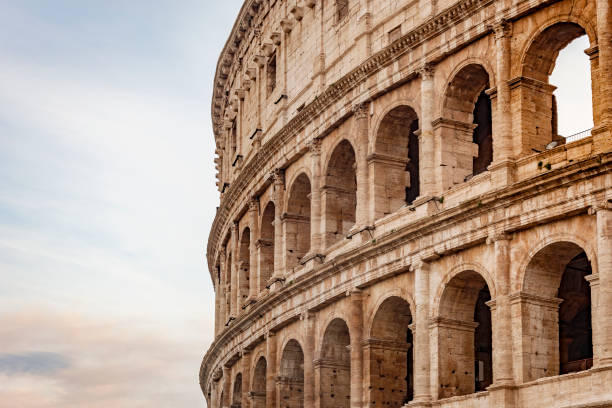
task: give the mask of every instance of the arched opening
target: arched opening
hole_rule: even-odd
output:
[[[356,159],[355,152],[351,144],[346,140],[344,140],[337,145],[332,154],[328,163],[322,195],[322,199],[324,211],[324,220],[325,244],[329,246],[345,237],[348,233],[351,227],[355,226],[356,214],[356,194],[357,190],[356,169]]]
[[[261,237],[258,245],[260,249],[259,266],[259,290],[261,291],[265,289],[266,284],[271,277],[274,271],[275,263],[274,255],[275,249],[275,233],[274,228],[275,210],[275,206],[273,202],[269,202],[266,207],[263,214],[261,224]]]
[[[221,391],[220,397],[218,401],[217,406],[218,408],[222,408],[224,403],[224,397],[225,399],[224,393],[225,392]]]
[[[242,402],[242,373],[238,373],[235,378],[232,396],[232,399],[231,408],[241,408]]]
[[[364,349],[366,380],[369,376],[369,385],[367,389],[367,400],[370,407],[398,408],[412,400],[414,395],[413,358],[413,334],[410,328],[412,321],[412,316],[409,305],[406,301],[398,297],[390,297],[382,303],[375,314],[369,338]]]
[[[523,334],[525,376],[527,380],[585,370],[592,367],[593,352],[591,310],[591,294],[590,283],[584,278],[592,273],[591,264],[584,250],[576,244],[568,242],[558,242],[550,245],[539,251],[530,261],[526,269],[522,302],[523,316],[528,319],[541,320],[541,324],[527,326]]]
[[[250,280],[250,230],[247,226],[243,231],[240,238],[239,258],[238,269],[238,306],[242,307],[249,296]]]
[[[321,351],[321,358],[315,362],[315,371],[319,377],[320,391],[320,404],[321,408],[349,408],[350,404],[350,338],[348,326],[343,319],[334,319],[327,328],[324,335]]]
[[[442,161],[440,170],[445,189],[468,180],[473,176],[485,171],[492,161],[493,157],[492,122],[492,112],[491,101],[486,91],[490,86],[490,80],[487,72],[480,64],[469,64],[456,73],[447,87],[443,109],[443,118],[435,123],[435,130],[441,137]]]
[[[282,354],[279,377],[277,382],[278,386],[280,401],[280,408],[303,408],[304,402],[304,395],[303,391],[304,379],[304,357],[302,349],[298,342],[294,340],[290,340],[285,347]]]
[[[381,122],[376,135],[375,152],[369,159],[369,164],[374,174],[375,218],[378,219],[397,210],[406,204],[410,204],[420,195],[419,164],[419,142],[416,132],[419,126],[418,118],[415,111],[411,107],[403,105],[396,107],[386,114]]]
[[[252,408],[266,408],[266,386],[267,364],[265,357],[260,357],[255,367],[252,383],[252,390],[250,394],[252,398]]]
[[[445,287],[440,302],[440,316],[435,320],[434,335],[438,339],[439,353],[438,373],[439,377],[439,398],[445,398],[463,395],[485,390],[492,383],[493,377],[491,312],[486,303],[492,299],[486,282],[481,275],[473,271],[465,271],[452,278]]]
[[[544,150],[551,142],[564,143],[567,135],[570,142],[574,139],[573,133],[592,128],[593,114],[591,88],[589,59],[584,53],[573,47],[569,48],[569,59],[559,59],[560,53],[571,43],[580,38],[577,43],[586,49],[589,45],[585,30],[579,25],[568,21],[549,26],[537,36],[530,45],[524,57],[523,63],[522,76],[514,87],[513,101],[520,102],[520,129],[522,136],[522,152],[526,154]],[[565,132],[559,132],[559,109],[561,105],[568,119],[562,119]],[[581,117],[579,128],[571,125],[577,123],[576,117]],[[567,94],[565,90],[574,90],[574,94]],[[556,66],[558,61],[564,64]],[[559,89],[554,85],[562,85]]]
[[[294,181],[290,191],[287,207],[287,211],[283,216],[283,225],[286,244],[286,267],[290,268],[298,264],[299,262],[310,249],[310,244],[311,234],[310,230],[311,208],[310,198],[311,190],[311,182],[303,172]]]

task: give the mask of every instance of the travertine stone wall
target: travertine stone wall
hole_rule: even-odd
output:
[[[287,408],[500,407],[519,408],[612,407],[612,203],[612,27],[609,0],[246,0],[219,60],[215,77],[212,111],[221,202],[208,240],[207,257],[215,290],[215,339],[202,362],[199,381],[210,408]],[[590,136],[569,142],[555,130],[555,85],[548,80],[560,49],[583,34],[591,44],[584,57],[591,65],[594,128]]]

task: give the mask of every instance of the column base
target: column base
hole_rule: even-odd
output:
[[[317,253],[307,253],[305,256],[300,259],[299,264],[304,265],[310,261],[314,259],[318,259],[319,263],[323,263],[325,259],[325,255]]]
[[[432,405],[431,397],[429,396],[419,396],[421,397],[417,397],[412,401],[411,401],[404,405],[404,407],[417,408],[422,408],[431,407]]]

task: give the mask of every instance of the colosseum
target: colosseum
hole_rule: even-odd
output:
[[[609,0],[245,0],[217,64],[212,103],[220,202],[208,241],[207,260],[215,290],[215,338],[199,369],[200,386],[210,408],[336,408],[463,407],[553,408],[612,407],[612,9]],[[590,64],[593,130],[569,137],[558,133],[557,104],[550,78],[560,51],[576,38],[588,37],[584,64]]]

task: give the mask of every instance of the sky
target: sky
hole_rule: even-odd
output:
[[[0,406],[23,408],[121,407],[206,407],[197,381],[202,356],[212,341],[214,296],[205,258],[205,246],[219,197],[215,187],[214,144],[209,113],[215,65],[242,2],[238,0],[147,0],[0,0]],[[590,94],[584,94],[590,80],[584,73],[589,61],[582,52],[589,44],[572,44],[559,56],[566,70],[555,70],[551,83],[564,85],[558,89],[561,134],[570,134],[589,128]]]

